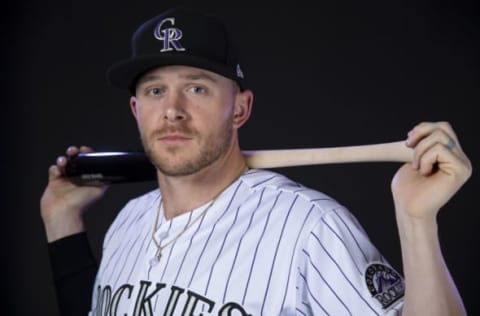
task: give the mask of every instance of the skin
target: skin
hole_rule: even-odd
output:
[[[154,70],[144,75],[137,84],[136,95],[131,97],[130,106],[137,123],[144,148],[158,170],[158,180],[162,193],[166,219],[191,210],[213,199],[240,175],[247,167],[238,143],[238,130],[247,120],[250,115],[253,98],[251,91],[240,91],[230,80],[211,72],[184,66],[170,66]]]
[[[418,125],[408,133],[406,145],[414,149],[414,157],[412,162],[401,167],[395,175],[391,184],[395,207],[395,211],[401,244],[403,265],[405,281],[405,303],[402,315],[466,315],[466,311],[459,293],[451,276],[443,257],[438,236],[437,215],[440,209],[461,187],[473,173],[471,163],[461,148],[458,139],[449,123],[445,122],[432,123],[426,122]],[[457,145],[451,150],[446,147],[451,137]]]
[[[157,169],[158,183],[164,200],[165,216],[170,218],[189,211],[213,199],[244,172],[246,164],[238,143],[238,129],[249,119],[253,98],[251,90],[239,91],[231,80],[205,70],[182,66],[169,66],[156,69],[144,75],[138,83],[135,96],[130,98],[130,107],[138,125],[140,135],[146,151]],[[458,138],[448,122],[423,122],[414,127],[407,135],[406,146],[414,150],[413,161],[402,166],[394,176],[391,185],[401,246],[406,289],[403,315],[466,315],[463,303],[443,258],[437,232],[436,218],[439,211],[470,177],[472,172],[471,163],[461,148]],[[49,181],[41,200],[41,212],[48,240],[52,241],[85,230],[82,218],[83,212],[106,192],[107,187],[76,187],[64,177],[66,158],[80,151],[92,151],[87,147],[70,147],[49,170]],[[445,146],[452,138],[457,144],[452,150]]]

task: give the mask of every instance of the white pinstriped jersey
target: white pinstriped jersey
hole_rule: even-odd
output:
[[[151,237],[157,210],[161,198],[158,189],[130,201],[114,220],[105,237],[102,258],[94,288],[92,309],[89,315],[266,315],[399,315],[403,302],[403,279],[390,267],[369,240],[366,234],[351,213],[329,196],[296,183],[279,174],[269,171],[252,169],[243,175],[223,192],[200,220],[196,222],[179,238],[164,249],[162,258],[157,265],[151,266],[148,261],[155,256],[157,248]],[[164,237],[164,244],[179,234],[208,204],[167,221],[161,214],[156,234],[157,240]]]

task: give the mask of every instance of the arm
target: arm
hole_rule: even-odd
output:
[[[85,231],[83,219],[83,212],[104,194],[106,187],[82,187],[74,185],[65,176],[65,168],[67,159],[64,155],[57,159],[57,163],[49,168],[49,175],[48,184],[41,198],[40,204],[41,208],[41,215],[47,237],[50,261],[59,308],[63,315],[86,315],[91,305],[91,293],[97,269],[97,264],[90,247]],[[91,151],[86,147],[70,147],[67,151],[67,156],[71,156],[81,151]]]
[[[449,123],[422,123],[415,127],[409,134],[406,142],[407,146],[414,149],[414,157],[412,163],[403,165],[392,180],[392,188],[402,252],[403,267],[405,279],[405,303],[402,315],[465,315],[466,311],[461,298],[448,270],[442,254],[437,231],[436,217],[439,210],[460,188],[471,175],[471,163],[461,149],[457,138]],[[447,144],[453,144],[450,140],[454,141],[454,147],[447,147]]]
[[[61,315],[80,316],[86,316],[91,306],[92,290],[98,268],[96,260],[93,255],[87,237],[85,233],[79,233],[62,238],[48,244],[48,248],[54,283],[58,305]]]
[[[41,198],[40,204],[41,208],[41,215],[44,225],[48,242],[54,241],[64,237],[85,231],[83,216],[84,211],[104,194],[107,188],[106,186],[78,186],[69,181],[65,174],[65,167],[68,159],[65,156],[57,157],[57,163],[49,167],[49,173],[48,184]],[[72,156],[76,154],[80,151],[92,151],[87,147],[82,147],[79,149],[75,147],[69,147],[66,152],[67,156]]]

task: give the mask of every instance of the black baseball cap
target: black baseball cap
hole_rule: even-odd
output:
[[[107,78],[112,85],[122,89],[127,89],[134,94],[136,82],[142,74],[154,68],[170,65],[182,65],[195,67],[208,70],[233,80],[238,83],[241,89],[245,89],[244,75],[238,58],[237,51],[224,23],[217,18],[200,13],[190,9],[180,8],[173,8],[146,21],[134,33],[131,41],[132,51],[131,57],[115,64],[107,70]]]

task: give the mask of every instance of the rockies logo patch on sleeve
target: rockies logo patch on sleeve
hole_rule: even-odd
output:
[[[399,299],[404,296],[404,291],[405,291],[403,279],[394,269],[382,263],[372,263],[367,268],[365,272],[365,280],[367,288],[372,295],[381,305],[383,309],[386,309]]]

